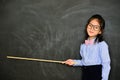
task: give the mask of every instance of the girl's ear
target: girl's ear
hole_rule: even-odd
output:
[[[101,34],[102,32],[100,30],[98,34]]]

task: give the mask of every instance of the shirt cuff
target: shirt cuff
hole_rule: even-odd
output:
[[[73,66],[82,66],[82,64],[81,60],[73,60],[74,62]]]

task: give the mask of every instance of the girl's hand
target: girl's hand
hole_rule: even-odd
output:
[[[71,66],[75,64],[75,62],[71,59],[69,59],[65,61],[62,63],[70,66]]]

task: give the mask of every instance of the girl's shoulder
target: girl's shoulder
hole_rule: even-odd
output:
[[[100,45],[102,47],[106,46],[107,48],[108,46],[108,45],[106,41],[102,41],[97,44]]]
[[[103,47],[108,47],[108,45],[106,41],[100,41],[102,42],[97,42],[93,45]],[[86,46],[85,43],[83,43],[79,46],[82,47]]]

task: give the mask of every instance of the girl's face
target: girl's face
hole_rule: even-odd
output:
[[[101,34],[100,23],[99,25],[98,19],[95,19],[91,20],[87,26],[87,32],[89,36],[89,38],[94,38],[99,34]]]

